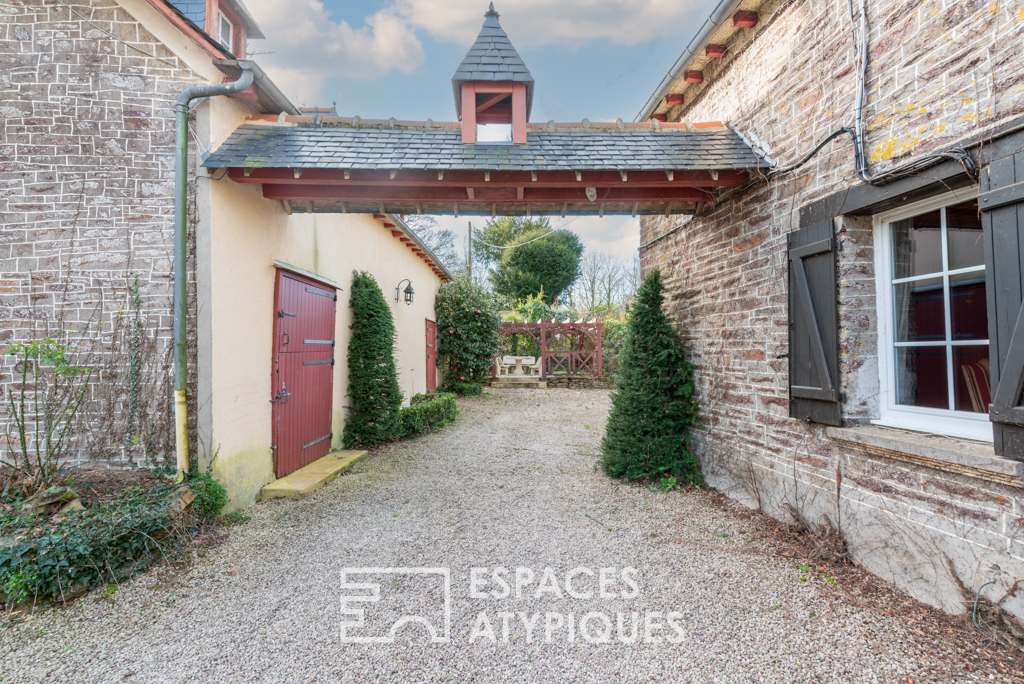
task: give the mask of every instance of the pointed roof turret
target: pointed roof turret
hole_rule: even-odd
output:
[[[456,71],[452,80],[458,116],[462,116],[461,89],[462,83],[468,81],[484,81],[521,82],[526,84],[526,107],[527,119],[532,108],[533,85],[534,80],[528,69],[499,23],[499,14],[495,11],[493,1],[485,15],[485,22],[475,42]]]

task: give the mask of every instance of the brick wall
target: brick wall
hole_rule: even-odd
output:
[[[797,513],[814,522],[836,525],[840,518],[857,560],[923,599],[948,610],[961,610],[960,583],[972,590],[995,578],[985,595],[1000,598],[1024,572],[1024,554],[1020,550],[1023,489],[970,476],[946,472],[839,447],[822,428],[788,418],[787,359],[786,234],[798,228],[800,207],[855,183],[851,140],[842,136],[799,171],[753,189],[679,229],[687,217],[644,218],[641,245],[674,231],[641,251],[643,269],[661,268],[667,283],[667,304],[692,352],[706,433],[698,433],[700,454],[711,483],[782,519]],[[1024,9],[1018,0],[969,1],[961,0],[869,0],[871,54],[866,146],[876,172],[1024,115]],[[763,34],[707,84],[704,93],[675,114],[690,121],[725,120],[766,149],[781,166],[797,160],[835,129],[852,125],[855,72],[847,0],[798,0],[766,3],[761,11]],[[842,390],[847,394],[843,420],[856,425],[878,416],[878,381],[872,229],[869,218],[838,217]],[[1024,601],[1013,595],[1002,605],[1016,614],[1024,615]],[[836,498],[836,470],[840,471],[842,497]]]
[[[79,16],[51,0],[15,1],[4,5],[0,36],[0,340],[27,340],[60,329],[87,332],[74,334],[81,352],[74,357],[99,370],[87,408],[90,419],[76,456],[94,456],[103,445],[124,456],[124,442],[149,433],[151,450],[168,442],[165,421],[169,416],[169,350],[172,314],[174,99],[185,86],[202,80],[112,0],[68,0]],[[21,376],[7,357],[0,366],[0,387],[5,392]],[[129,406],[134,407],[135,429],[128,434]],[[0,410],[0,422],[6,423],[10,413],[5,401]]]

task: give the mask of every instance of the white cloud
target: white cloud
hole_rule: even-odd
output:
[[[496,5],[502,26],[516,47],[535,47],[549,45],[563,45],[574,47],[596,39],[605,39],[626,45],[678,33],[681,26],[704,12],[703,3],[683,2],[676,0],[563,0],[555,3],[550,0],[500,0]],[[407,20],[410,25],[427,31],[436,38],[469,46],[479,32],[487,6],[483,0],[397,0],[392,11]]]
[[[366,18],[363,27],[354,28],[344,21],[334,21],[320,0],[301,0],[297,2],[277,0],[248,0],[247,5],[268,39],[253,44],[251,49],[274,53],[257,58],[285,94],[302,102],[319,102],[326,79],[337,76],[361,79],[376,79],[395,69],[408,73],[424,62],[424,52],[412,26],[389,10],[382,10]]]
[[[306,103],[321,100],[325,81],[334,76],[363,79],[378,79],[393,70],[411,72],[424,62],[424,52],[416,32],[423,31],[440,40],[469,46],[480,31],[487,5],[484,0],[397,0],[364,19],[364,26],[354,27],[345,21],[333,19],[321,0],[246,0],[250,10],[268,39],[253,45],[255,50],[275,53],[258,59],[286,94]],[[559,45],[577,48],[590,41],[603,39],[626,45],[680,33],[681,28],[701,19],[708,2],[682,2],[675,0],[534,0],[500,0],[497,7],[502,24],[515,46],[525,48]]]

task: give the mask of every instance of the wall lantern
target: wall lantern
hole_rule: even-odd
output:
[[[395,303],[399,302],[399,291],[400,291],[402,282],[408,282],[408,284],[402,292],[404,295],[404,300],[407,305],[409,305],[413,302],[414,290],[409,279],[405,279],[400,282],[396,288]]]

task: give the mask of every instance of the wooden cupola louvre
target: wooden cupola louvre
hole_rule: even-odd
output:
[[[527,125],[532,105],[534,80],[528,69],[499,23],[499,16],[491,2],[480,34],[455,73],[452,80],[457,112],[461,121],[463,143],[470,144],[477,142],[477,124],[509,124],[512,129],[512,143],[527,144]]]

